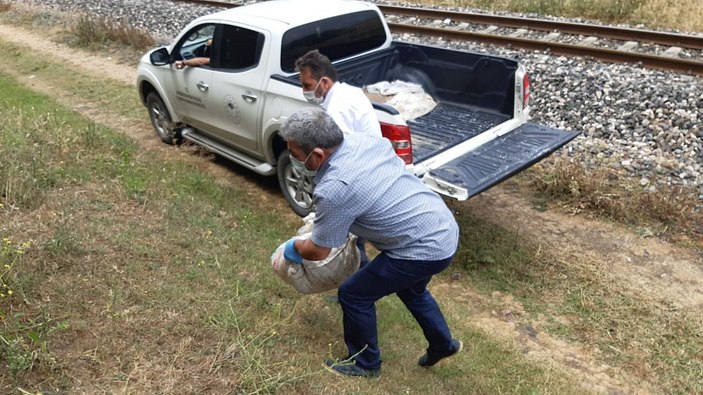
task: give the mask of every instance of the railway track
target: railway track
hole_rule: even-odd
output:
[[[703,35],[699,36],[637,29],[526,18],[470,13],[411,7],[379,5],[393,33],[429,36],[461,41],[470,41],[534,51],[541,51],[557,55],[583,57],[609,62],[636,64],[649,68],[663,69],[703,75]],[[217,7],[237,7],[240,3],[207,0],[173,0]]]

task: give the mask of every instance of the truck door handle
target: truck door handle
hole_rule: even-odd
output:
[[[196,85],[201,92],[205,92],[208,91],[209,87],[210,86],[203,81],[198,82]]]
[[[243,94],[242,95],[243,100],[249,103],[253,103],[257,100],[257,96],[248,92]]]

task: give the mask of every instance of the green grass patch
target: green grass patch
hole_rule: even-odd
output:
[[[261,229],[278,220],[274,212],[259,214],[235,198],[244,194],[219,187],[212,177],[180,162],[160,163],[158,158],[145,156],[136,160],[136,146],[123,136],[87,121],[44,97],[25,90],[5,75],[0,75],[0,85],[7,94],[0,104],[4,122],[0,145],[0,179],[3,214],[9,219],[16,218],[18,211],[27,213],[47,211],[46,229],[37,238],[36,246],[28,258],[20,260],[19,252],[3,251],[3,260],[13,271],[4,275],[3,316],[7,330],[3,332],[4,354],[19,383],[44,369],[36,363],[41,355],[54,356],[34,327],[47,327],[46,320],[37,325],[33,317],[27,324],[22,317],[51,316],[53,312],[75,318],[85,311],[86,299],[98,303],[99,295],[104,295],[103,310],[114,321],[131,316],[131,309],[154,308],[191,309],[194,299],[182,296],[218,298],[202,290],[212,289],[213,277],[225,288],[224,277],[236,283],[240,274],[228,270],[253,264],[251,255],[259,262],[273,250],[277,240],[260,240]],[[137,277],[148,287],[152,274],[164,275],[176,281],[156,288],[166,291],[157,299],[146,298],[133,283]],[[190,319],[206,321],[205,313],[200,311]],[[286,238],[280,229],[265,234]],[[235,225],[243,237],[230,233]],[[256,252],[239,255],[236,250]],[[54,373],[50,365],[43,373]],[[258,288],[254,279],[248,285]],[[86,288],[76,288],[76,281]]]
[[[81,182],[98,170],[104,179],[114,176],[108,171],[116,165],[109,155],[129,156],[129,151],[135,148],[128,140],[119,137],[103,140],[100,136],[106,133],[105,129],[76,115],[57,108],[55,103],[42,100],[39,95],[25,91],[17,85],[9,83],[9,78],[5,75],[0,75],[0,84],[6,87],[6,94],[0,101],[0,117],[5,120],[0,128],[0,149],[3,158],[0,162],[0,189],[6,205],[32,209],[42,204],[46,196],[46,192],[56,187],[62,187]],[[112,166],[103,166],[106,160],[110,160]],[[79,147],[80,152],[75,152],[74,147]]]
[[[139,103],[138,95],[134,87],[117,82],[104,80],[96,85],[94,79],[79,70],[64,63],[52,63],[41,54],[37,54],[25,47],[21,47],[7,42],[0,41],[0,49],[8,55],[5,64],[9,69],[17,70],[22,75],[27,77],[31,75],[51,81],[55,87],[71,94],[75,99],[88,101],[97,105],[101,108],[109,108],[113,113],[135,120],[143,119],[144,109]],[[31,65],[28,69],[27,65]]]

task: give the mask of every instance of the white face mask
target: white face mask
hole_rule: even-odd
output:
[[[303,95],[305,98],[309,103],[319,105],[323,103],[324,99],[325,98],[321,96],[319,97],[316,96],[316,91],[320,85],[322,79],[320,79],[314,89],[309,91],[303,91]]]
[[[306,158],[305,161],[300,161],[291,155],[289,155],[290,160],[292,166],[296,172],[304,176],[310,177],[314,177],[318,170],[308,170],[305,164],[312,154],[312,150]]]

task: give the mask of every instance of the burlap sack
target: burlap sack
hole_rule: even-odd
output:
[[[332,250],[326,259],[318,261],[304,260],[302,265],[285,260],[284,255],[285,242],[278,247],[271,256],[271,261],[274,272],[286,282],[291,285],[298,291],[305,294],[319,293],[337,288],[347,278],[359,269],[360,261],[360,255],[356,243],[357,236],[350,234],[345,244]],[[314,219],[314,212],[304,219],[305,225],[299,229],[296,239],[308,239],[311,235],[312,223]]]

